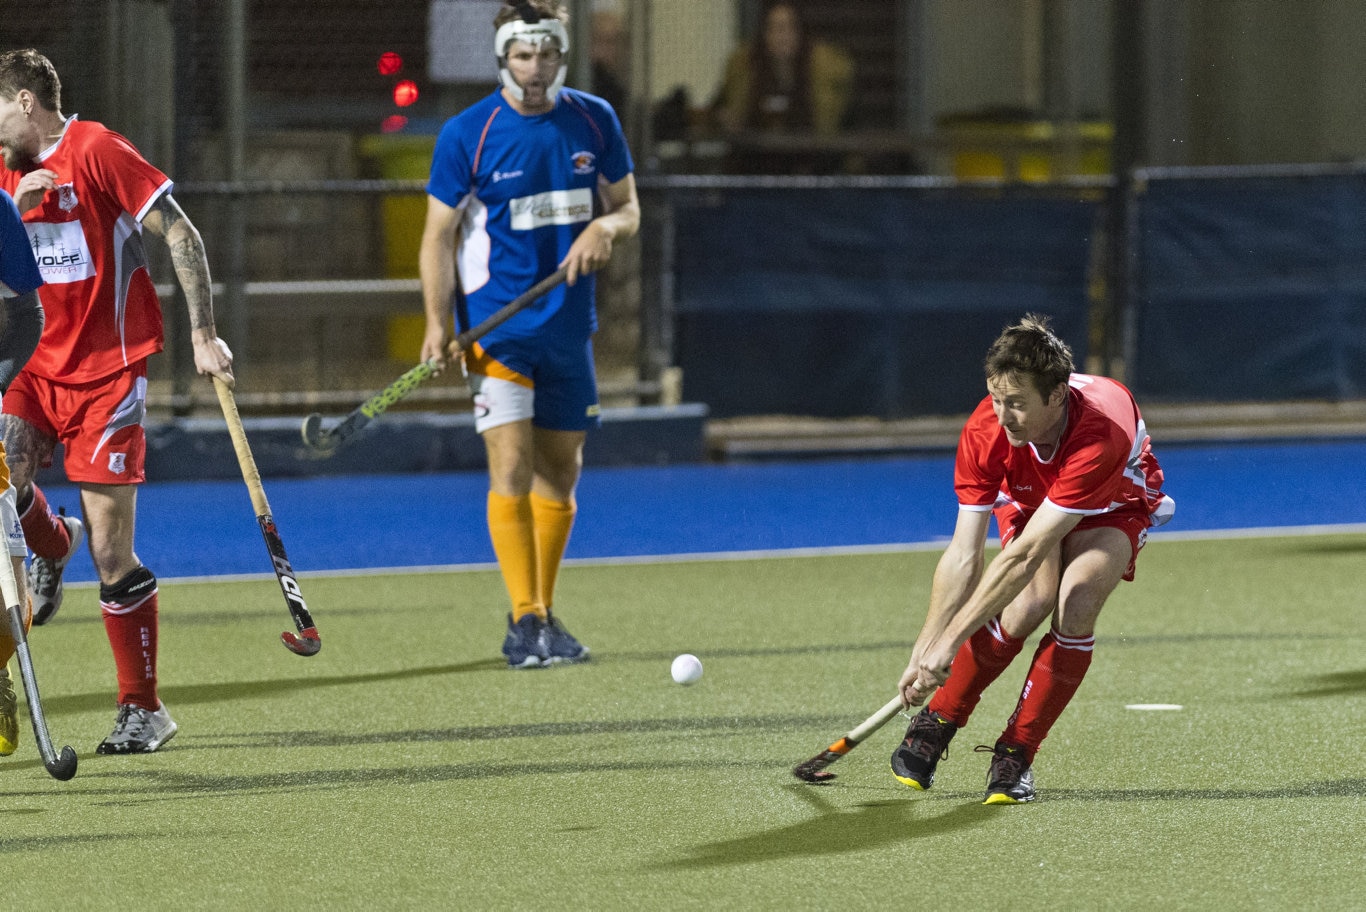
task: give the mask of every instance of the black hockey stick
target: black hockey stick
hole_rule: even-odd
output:
[[[258,470],[249,446],[231,388],[215,376],[213,380],[234,446],[236,454],[277,579],[298,632],[285,631],[280,635],[284,645],[297,655],[310,656],[317,654],[321,647],[320,635],[310,614],[291,566],[271,513]]]
[[[804,781],[815,784],[825,784],[836,778],[836,774],[826,771],[827,767],[845,755],[856,746],[883,726],[904,707],[899,694],[862,723],[818,754],[794,767],[792,771],[794,776]]]
[[[72,746],[64,746],[59,753],[55,750],[42,707],[26,633],[12,561],[6,549],[0,549],[0,592],[3,596],[11,634],[14,641],[35,738],[44,766],[52,777],[61,781],[70,780],[77,772],[78,758]]]
[[[402,399],[437,372],[437,359],[430,359],[411,368],[382,390],[370,397],[331,428],[323,430],[321,413],[312,413],[305,418],[301,427],[302,440],[312,451],[328,456],[391,406]],[[565,280],[568,270],[560,268],[472,328],[457,335],[448,348],[449,357],[455,357],[485,335],[536,301]]]

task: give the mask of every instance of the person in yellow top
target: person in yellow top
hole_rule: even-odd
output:
[[[797,136],[831,136],[843,129],[850,108],[854,79],[854,62],[841,48],[812,39],[795,4],[780,0],[766,6],[761,37],[734,52],[729,60],[722,85],[712,107],[718,127],[728,134],[785,134]]]

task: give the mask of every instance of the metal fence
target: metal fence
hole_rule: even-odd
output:
[[[219,333],[235,352],[240,407],[256,414],[345,405],[386,384],[416,362],[425,320],[416,257],[426,200],[424,180],[355,180],[190,182],[177,186],[175,194],[204,237],[210,260]],[[652,282],[658,271],[643,279],[640,240],[620,245],[611,265],[598,275],[600,330],[595,345],[605,405],[657,402],[669,360],[666,315],[655,306],[642,306],[642,282]],[[154,414],[188,415],[215,408],[214,391],[195,379],[186,314],[168,262],[152,263],[166,313],[167,353],[150,366],[148,405]],[[409,408],[465,401],[469,393],[455,371],[418,389],[404,401]]]

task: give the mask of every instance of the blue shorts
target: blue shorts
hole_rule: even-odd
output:
[[[542,337],[534,339],[503,339],[491,343],[487,349],[477,343],[465,357],[467,375],[474,398],[474,411],[477,431],[530,418],[535,427],[563,431],[585,431],[601,424],[591,338],[567,339]]]

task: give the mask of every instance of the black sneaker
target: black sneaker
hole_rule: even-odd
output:
[[[928,790],[933,782],[938,762],[947,756],[948,745],[958,729],[957,725],[949,721],[937,713],[925,708],[916,715],[908,728],[905,738],[892,754],[891,765],[894,776],[902,783],[917,790]]]
[[[576,639],[558,620],[549,610],[546,625],[547,630],[549,663],[574,663],[586,661],[590,658],[590,650]]]
[[[1022,748],[998,742],[994,747],[980,745],[973,749],[977,752],[989,752],[993,754],[988,776],[988,783],[983,803],[988,805],[1025,803],[1034,800],[1036,795],[1032,768]]]
[[[526,614],[515,623],[509,614],[508,619],[508,629],[502,649],[503,654],[507,657],[509,668],[517,669],[546,667],[551,663],[548,648],[549,640],[548,627],[545,621],[534,614]]]

